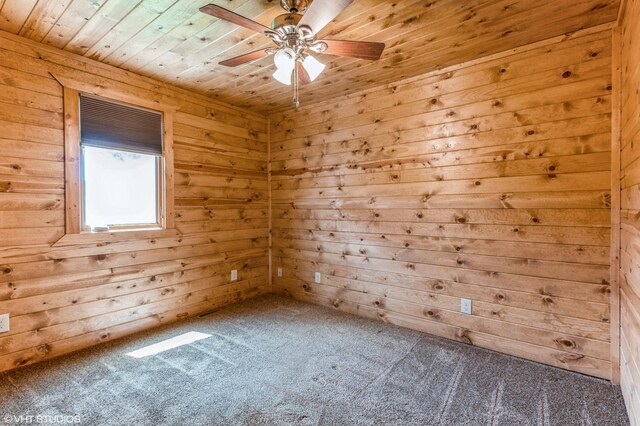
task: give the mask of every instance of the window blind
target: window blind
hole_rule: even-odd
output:
[[[137,108],[85,95],[80,95],[80,122],[81,144],[97,147],[119,150],[139,152],[147,154],[162,155],[163,151],[162,144],[162,113]]]

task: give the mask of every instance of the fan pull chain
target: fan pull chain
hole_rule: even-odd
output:
[[[293,71],[293,103],[296,109],[298,109],[300,105],[298,91],[299,87],[299,80],[298,67],[297,58],[295,64]]]

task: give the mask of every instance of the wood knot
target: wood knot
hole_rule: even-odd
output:
[[[568,349],[575,349],[577,345],[574,341],[568,339],[558,338],[560,339],[555,339],[554,342],[563,348]]]
[[[434,105],[439,101],[435,98],[432,98],[434,99],[430,99],[432,100],[430,101],[432,105]]]
[[[37,350],[45,354],[49,354],[51,351],[51,346],[48,344],[41,344],[36,347]]]
[[[564,363],[580,360],[584,358],[584,355],[572,353],[564,353],[566,354],[562,354],[559,358],[560,361]]]
[[[468,337],[469,330],[460,329],[456,334],[457,339],[462,342],[468,344],[472,345],[473,343],[469,336]]]
[[[424,315],[433,319],[440,319],[440,315],[437,311],[430,309],[424,311]]]
[[[538,223],[540,222],[539,218],[538,218],[534,216],[535,217],[531,217],[530,220],[530,221],[534,223]]]
[[[562,75],[563,78],[567,78],[571,77],[572,73],[573,72],[566,70],[568,71],[563,72]]]

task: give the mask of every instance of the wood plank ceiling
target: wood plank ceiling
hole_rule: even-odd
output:
[[[209,0],[0,0],[0,29],[128,70],[264,113],[290,107],[290,89],[272,79],[272,58],[268,57],[237,68],[228,68],[218,65],[219,61],[271,45],[266,37],[198,12]],[[308,104],[420,74],[580,29],[614,21],[620,0],[401,0],[395,1],[357,0],[321,32],[319,37],[386,42],[387,48],[380,61],[374,62],[322,55],[321,60],[329,66],[319,79],[301,90],[302,102]],[[211,1],[268,26],[273,18],[283,12],[276,0],[215,0]]]

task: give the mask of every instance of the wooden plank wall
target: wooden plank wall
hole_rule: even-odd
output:
[[[88,60],[6,33],[0,33],[0,235],[0,312],[11,314],[11,332],[0,335],[0,371],[27,364],[144,329],[242,299],[269,292],[268,275],[267,119],[167,85]],[[178,107],[174,122],[176,227],[182,235],[176,237],[57,247],[49,247],[64,234],[63,117],[62,89],[49,73],[82,81],[104,91],[117,90]],[[229,283],[230,269],[239,269],[239,282]]]
[[[632,424],[640,424],[640,220],[640,96],[638,90],[640,86],[640,0],[629,0],[624,2],[623,18],[621,22],[620,35],[621,82],[622,86],[621,107],[621,243],[620,261],[621,309],[620,323],[621,329],[620,337],[621,349],[621,384]]]
[[[612,65],[611,26],[589,30],[327,102],[271,115],[271,144],[273,239],[273,269],[283,268],[283,277],[273,276],[275,290],[308,301],[595,376],[610,378],[610,173]],[[459,313],[462,296],[473,300],[473,315]],[[316,270],[322,273],[321,284],[313,283]]]

